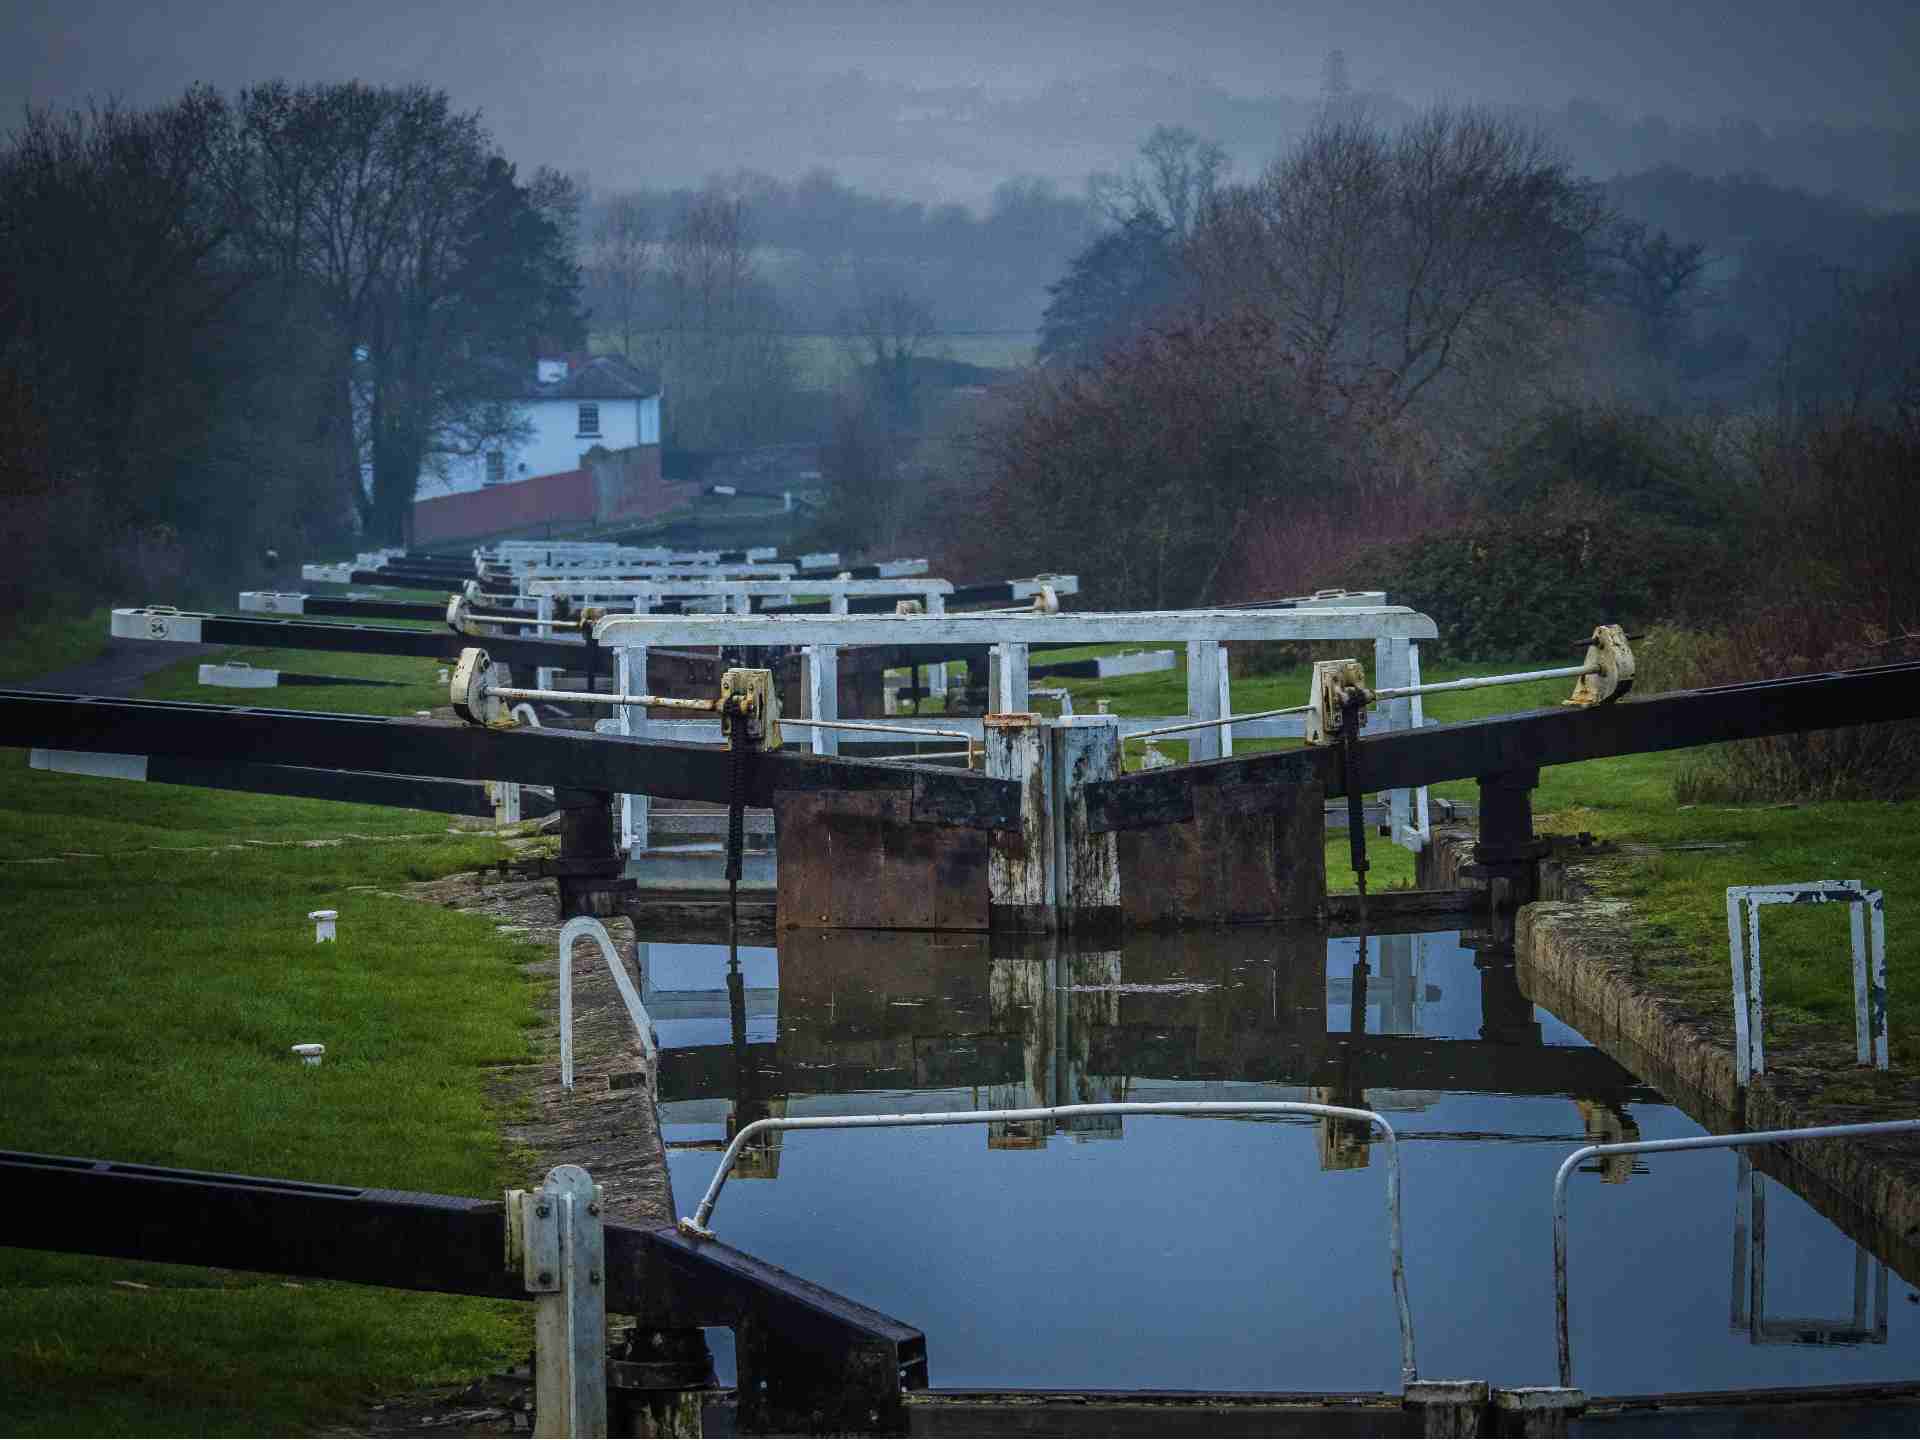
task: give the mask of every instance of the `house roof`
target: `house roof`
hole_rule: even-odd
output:
[[[545,384],[538,382],[531,366],[512,371],[514,388],[511,398],[527,400],[594,400],[643,399],[662,394],[658,374],[639,368],[620,356],[603,355],[571,368],[564,379]]]

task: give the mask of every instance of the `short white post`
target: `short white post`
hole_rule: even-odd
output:
[[[291,1046],[291,1053],[299,1057],[305,1066],[320,1066],[324,1057],[325,1045],[320,1043],[302,1043]]]
[[[989,895],[997,927],[1051,932],[1057,925],[1052,821],[1054,786],[1052,755],[1053,730],[1038,716],[1029,713],[989,714],[983,721],[985,773],[991,777],[1016,781],[1022,785],[1021,827],[1018,833],[997,832],[991,837],[988,861]]]
[[[337,911],[330,909],[321,909],[309,912],[308,919],[315,921],[315,943],[336,941],[336,929]]]
[[[1225,643],[1218,645],[1216,671],[1217,703],[1217,713],[1222,716],[1232,715],[1229,654]],[[1223,724],[1216,731],[1220,738],[1220,752],[1223,759],[1233,756],[1233,726]]]
[[[1186,642],[1187,664],[1187,717],[1196,721],[1218,718],[1231,712],[1222,708],[1224,684],[1222,675],[1224,646],[1214,640],[1190,640]],[[1222,726],[1190,731],[1183,736],[1188,746],[1188,757],[1192,762],[1219,759],[1223,754]]]
[[[838,646],[826,644],[816,644],[806,647],[807,692],[808,708],[806,719],[838,720]],[[839,732],[832,729],[811,727],[812,753],[819,755],[839,755]]]
[[[536,667],[536,689],[557,689],[559,672],[555,666]],[[535,619],[542,622],[551,621],[553,617],[554,605],[552,594],[541,593],[537,597]],[[542,624],[533,630],[533,634],[541,638],[549,638],[554,632],[546,625]]]
[[[1055,886],[1062,929],[1072,929],[1090,922],[1116,920],[1121,897],[1115,832],[1094,832],[1088,827],[1086,786],[1117,778],[1121,772],[1120,718],[1109,715],[1074,715],[1051,721],[1053,786],[1052,795]]]
[[[929,668],[928,694],[941,700],[943,709],[948,690],[948,675],[946,662],[940,661],[931,664]],[[926,613],[931,616],[942,616],[946,614],[946,596],[941,593],[929,593],[925,596]]]
[[[608,1429],[606,1360],[605,1249],[603,1221],[604,1191],[577,1165],[554,1166],[539,1191],[507,1190],[509,1268],[518,1268],[522,1285],[535,1300],[535,1437],[606,1437]]]
[[[1023,713],[1029,710],[1029,645],[1024,642],[1003,642],[989,648],[989,713]]]
[[[1404,637],[1384,637],[1375,639],[1374,688],[1405,688],[1420,684],[1416,644]],[[1402,788],[1387,793],[1389,831],[1395,842],[1411,849],[1423,848],[1426,836],[1425,791]],[[1378,702],[1374,708],[1375,722],[1385,730],[1405,729],[1423,724],[1423,704],[1420,696],[1405,696]]]
[[[622,848],[631,856],[641,855],[649,846],[649,803],[646,795],[621,795],[619,809],[619,838]],[[617,649],[615,670],[618,692],[624,695],[645,694],[647,681],[647,649],[643,646],[624,646]],[[644,736],[648,728],[643,707],[622,705],[615,708],[621,735]]]
[[[1726,913],[1729,942],[1732,1000],[1735,1034],[1734,1038],[1736,1085],[1742,1089],[1746,1086],[1752,1073],[1751,1040],[1746,997],[1746,965],[1742,929],[1741,899],[1742,887],[1729,887],[1726,894]]]
[[[488,782],[493,804],[495,825],[503,826],[518,823],[521,818],[521,788],[516,782]]]

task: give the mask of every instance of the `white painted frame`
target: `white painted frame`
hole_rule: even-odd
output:
[[[1760,943],[1760,907],[1773,904],[1848,904],[1855,999],[1857,1064],[1885,1070],[1890,1066],[1883,891],[1867,890],[1859,880],[1838,881],[1727,887],[1726,896],[1735,1032],[1736,1084],[1745,1089],[1753,1076],[1765,1074],[1763,985]]]

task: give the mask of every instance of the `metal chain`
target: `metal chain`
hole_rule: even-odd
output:
[[[1342,700],[1342,728],[1343,782],[1347,798],[1350,857],[1358,888],[1360,920],[1364,931],[1367,921],[1367,871],[1369,867],[1359,756],[1356,744],[1357,734],[1367,701],[1364,692],[1348,690]]]
[[[752,755],[747,710],[736,700],[729,701],[731,720],[729,778],[729,804],[726,849],[726,873],[729,895],[728,929],[730,966],[738,967],[738,887],[743,868],[745,806],[748,798]]]

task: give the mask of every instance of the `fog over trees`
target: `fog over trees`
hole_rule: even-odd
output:
[[[1007,173],[976,203],[934,203],[868,191],[819,166],[786,177],[735,169],[693,185],[608,186],[591,171],[516,170],[481,116],[429,86],[251,84],[227,95],[199,86],[168,105],[29,111],[0,142],[0,527],[46,571],[15,595],[185,571],[189,550],[240,574],[267,543],[300,550],[400,536],[421,473],[512,436],[503,383],[542,349],[619,351],[664,380],[667,456],[798,441],[825,445],[824,543],[946,548],[949,568],[1007,568],[989,540],[1015,532],[1023,564],[1086,570],[1094,598],[1180,605],[1328,577],[1304,558],[1308,516],[1359,515],[1382,542],[1474,510],[1511,454],[1615,454],[1623,424],[1663,467],[1730,485],[1728,460],[1767,428],[1785,445],[1832,420],[1888,425],[1913,407],[1920,211],[1898,208],[1915,170],[1910,132],[1628,122],[1601,106],[1416,106],[1362,87],[1330,59],[1318,98],[1243,100],[1146,76],[1121,102],[1112,77],[1083,77],[1054,130],[1061,142],[1134,124],[1134,156],[1067,179]],[[980,138],[1041,123],[1066,92],[1044,87],[1024,101],[974,97]],[[1083,515],[1102,495],[1115,525],[1086,560]],[[994,369],[957,363],[958,346],[987,336]]]

